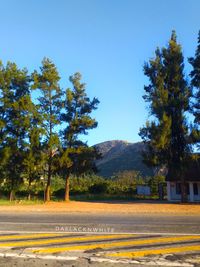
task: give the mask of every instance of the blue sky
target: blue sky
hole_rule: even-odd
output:
[[[185,58],[193,55],[197,44],[197,35],[200,28],[199,18],[200,0],[93,0],[0,0],[1,15],[0,20],[0,59],[5,63],[9,60],[17,63],[19,67],[27,67],[30,72],[39,68],[42,58],[46,56],[53,60],[57,67],[62,78],[61,84],[63,88],[69,87],[68,77],[77,71],[81,72],[84,81],[87,85],[87,92],[90,97],[98,97],[100,101],[99,109],[93,113],[99,123],[98,128],[90,132],[86,139],[90,145],[108,140],[119,139],[134,142],[141,140],[138,135],[139,129],[146,121],[148,113],[142,98],[144,85],[147,81],[143,73],[143,63],[153,56],[156,47],[165,46],[174,28],[177,32],[178,40],[182,45]],[[186,74],[191,69],[186,63]]]

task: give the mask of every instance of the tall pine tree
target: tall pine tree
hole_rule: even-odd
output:
[[[33,74],[34,81],[33,88],[41,90],[40,91],[41,96],[38,98],[39,104],[39,111],[43,118],[43,122],[42,125],[45,131],[44,138],[44,144],[46,151],[47,179],[45,194],[45,201],[50,201],[50,191],[51,181],[52,175],[54,171],[54,156],[55,152],[58,148],[59,144],[59,137],[56,128],[60,123],[59,117],[60,115],[60,111],[62,107],[62,102],[61,98],[62,94],[59,84],[60,77],[57,70],[55,64],[47,58],[43,59],[41,69],[40,67],[41,72],[39,74],[36,70]]]
[[[189,128],[186,118],[186,113],[189,109],[189,102],[191,95],[191,90],[188,86],[184,74],[184,61],[181,48],[176,39],[176,33],[173,31],[167,48],[157,49],[155,58],[150,60],[150,62],[145,64],[144,69],[145,75],[149,78],[150,84],[144,88],[146,93],[144,97],[145,101],[149,103],[149,107],[151,118],[140,131],[140,135],[145,143],[147,144],[147,150],[144,155],[144,158],[147,163],[152,166],[164,166],[168,169],[167,178],[170,180],[174,179],[181,182],[181,196],[182,202],[187,201],[186,183],[184,175],[184,170],[190,154],[190,146],[188,143]]]
[[[62,114],[61,119],[64,123],[65,127],[62,132],[62,149],[60,161],[60,165],[63,171],[65,178],[65,201],[69,201],[69,182],[70,174],[74,173],[79,174],[95,168],[94,159],[98,156],[96,151],[94,148],[90,147],[80,139],[80,135],[86,135],[90,129],[93,129],[97,127],[97,123],[95,119],[90,116],[91,112],[96,109],[99,102],[97,98],[90,100],[85,91],[85,84],[81,82],[81,77],[80,73],[76,73],[70,77],[70,81],[73,85],[73,89],[67,89],[66,94],[66,99],[64,103],[64,111]]]

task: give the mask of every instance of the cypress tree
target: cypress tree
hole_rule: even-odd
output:
[[[146,63],[144,67],[144,73],[149,78],[150,84],[144,87],[146,93],[144,97],[145,101],[149,103],[149,107],[151,118],[140,131],[140,135],[145,143],[147,144],[147,150],[144,154],[144,159],[146,163],[152,166],[165,166],[168,171],[166,176],[170,180],[177,180],[181,182],[181,198],[182,202],[187,201],[186,183],[184,175],[184,169],[190,155],[190,146],[188,143],[189,129],[186,117],[186,113],[189,109],[189,102],[191,95],[191,90],[186,81],[184,74],[184,60],[180,44],[177,43],[175,30],[173,31],[167,48],[157,49],[155,54],[155,58]]]

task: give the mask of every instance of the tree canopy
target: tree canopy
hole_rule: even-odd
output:
[[[48,58],[44,58],[39,72],[36,70],[30,75],[26,69],[19,69],[15,63],[8,62],[5,67],[0,61],[0,176],[10,191],[10,200],[14,199],[15,192],[21,183],[27,184],[27,188],[30,199],[32,183],[43,178],[46,184],[45,197],[46,202],[50,200],[50,191],[52,175],[57,173],[61,173],[63,169],[69,169],[70,164],[70,173],[75,173],[80,174],[88,171],[95,170],[95,166],[94,161],[97,155],[93,148],[88,147],[81,139],[81,135],[86,135],[88,130],[95,128],[97,124],[96,120],[90,117],[90,113],[96,108],[99,102],[96,97],[91,102],[85,91],[85,84],[80,83],[81,77],[81,73],[76,73],[70,77],[70,81],[73,85],[73,89],[68,89],[65,93],[60,84],[60,77],[57,69],[54,63]]]
[[[184,168],[186,168],[188,159],[191,154],[191,146],[188,140],[189,140],[190,133],[189,124],[186,117],[186,112],[189,112],[190,108],[190,101],[192,94],[191,89],[184,74],[184,60],[181,45],[177,43],[177,39],[175,31],[173,31],[167,47],[163,47],[162,49],[156,48],[155,57],[144,65],[144,73],[149,78],[150,84],[144,87],[146,93],[144,96],[145,101],[149,103],[150,120],[147,121],[146,126],[140,130],[140,135],[147,145],[147,150],[144,155],[144,159],[146,163],[155,166],[166,166],[168,171],[167,175],[168,179],[174,178],[181,181],[182,187],[182,201],[185,201],[187,197],[186,192],[184,174]]]

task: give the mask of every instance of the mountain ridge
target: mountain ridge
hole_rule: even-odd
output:
[[[148,176],[153,175],[153,170],[149,168],[144,164],[142,160],[142,156],[141,152],[145,150],[145,145],[141,142],[132,143],[124,140],[111,140],[96,144],[95,147],[101,154],[102,158],[96,161],[96,165],[99,170],[99,174],[105,177],[110,177],[119,172],[127,170],[133,170],[138,171],[144,176]]]

